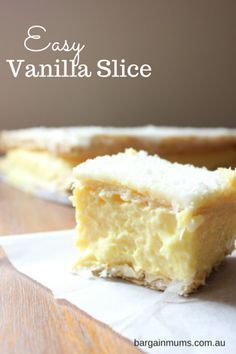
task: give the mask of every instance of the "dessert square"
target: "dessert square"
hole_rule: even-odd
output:
[[[6,154],[0,160],[0,179],[17,188],[38,196],[69,204],[69,196],[71,192],[72,168],[80,163],[97,156],[117,154],[127,148],[133,148],[137,150],[144,150],[151,154],[157,154],[161,157],[173,162],[190,163],[196,166],[204,166],[210,169],[221,167],[236,167],[236,129],[222,128],[185,128],[152,126],[134,127],[91,127],[65,127],[51,128],[41,127],[4,131],[0,131],[0,153]]]
[[[82,268],[89,268],[94,274],[104,277],[117,277],[158,290],[163,290],[174,281],[179,283],[179,294],[186,295],[192,292],[202,284],[213,269],[221,263],[225,256],[233,250],[236,233],[236,171],[222,168],[214,171],[176,163],[172,163],[157,156],[150,156],[145,151],[136,152],[132,148],[116,155],[99,157],[82,163],[74,169],[73,203],[76,209],[77,228],[76,245],[78,249],[78,260],[74,268],[78,271]]]

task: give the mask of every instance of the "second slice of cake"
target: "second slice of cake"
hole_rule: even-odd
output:
[[[188,294],[204,283],[207,276],[233,249],[236,232],[236,172],[228,169],[220,169],[213,171],[188,165],[174,164],[155,156],[150,156],[143,152],[137,152],[131,149],[123,153],[111,156],[105,156],[86,161],[73,170],[75,179],[74,186],[73,201],[76,208],[78,261],[74,269],[89,268],[96,275],[111,277],[118,277],[156,289],[163,290],[173,281],[178,281],[180,285],[179,294]]]

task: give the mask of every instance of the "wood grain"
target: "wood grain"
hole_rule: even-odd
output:
[[[0,226],[0,235],[17,234],[46,231],[59,230],[73,228],[75,224],[74,210],[71,206],[63,205],[37,198],[22,192],[3,183],[0,183],[0,211],[1,215]]]
[[[80,353],[103,354],[133,354],[141,353],[132,344],[115,333],[108,327],[94,320],[86,314],[65,301],[58,301],[54,299],[50,291],[15,270],[4,253],[0,248],[0,353],[5,354],[75,354]],[[74,211],[72,207],[63,206],[34,198],[3,184],[0,184],[0,231],[1,235],[64,229],[74,227]]]

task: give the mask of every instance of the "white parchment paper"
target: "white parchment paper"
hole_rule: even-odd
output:
[[[163,293],[121,281],[111,280],[89,277],[85,274],[75,275],[71,274],[71,267],[77,256],[77,251],[74,245],[74,230],[34,234],[19,236],[0,237],[0,243],[11,262],[17,270],[25,274],[51,290],[56,298],[66,299],[98,320],[105,323],[120,334],[134,342],[134,338],[142,344],[141,340],[146,341],[146,345],[138,348],[151,353],[236,353],[236,254],[227,258],[222,266],[208,280],[206,286],[201,288],[199,292],[187,298],[183,298],[175,294],[173,286]],[[208,340],[215,345],[215,341],[221,341],[225,346],[221,347],[208,345],[202,346],[203,342],[195,342]],[[160,345],[161,340],[173,341],[168,345]],[[190,341],[187,346],[178,341]]]

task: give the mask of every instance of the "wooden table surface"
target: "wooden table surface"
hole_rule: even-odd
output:
[[[106,326],[96,321],[77,308],[65,301],[55,300],[49,290],[16,271],[7,258],[2,249],[0,249],[0,354],[72,354],[83,353],[126,354],[141,353],[130,342],[116,334]],[[65,229],[74,228],[74,211],[72,207],[56,204],[35,198],[12,188],[4,184],[0,184],[0,235],[5,235]]]

